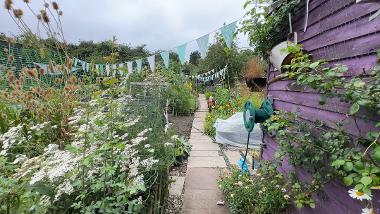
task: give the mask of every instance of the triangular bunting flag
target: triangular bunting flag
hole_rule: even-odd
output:
[[[177,53],[179,57],[179,59],[182,65],[183,63],[184,65],[186,58],[186,45],[188,44],[184,44],[182,45],[177,47]]]
[[[110,65],[108,64],[106,64],[106,70],[105,68],[106,72],[106,76],[110,76]]]
[[[231,48],[233,40],[233,35],[236,29],[236,25],[237,23],[236,21],[232,23],[224,26],[221,28],[221,32],[225,41],[226,44],[228,48]]]
[[[139,60],[136,60],[137,67],[137,71],[140,72],[141,72],[142,66],[142,59],[137,59]]]
[[[82,61],[81,64],[82,62],[82,67],[83,71],[86,71],[86,62]]]
[[[165,67],[165,68],[169,68],[169,52],[167,51],[163,51],[165,52],[161,52],[160,54],[163,60]]]
[[[147,58],[150,68],[152,72],[155,72],[155,55],[151,55],[153,56],[147,57]]]
[[[201,54],[202,58],[206,57],[208,49],[209,38],[209,34],[208,34],[206,35],[205,35],[197,39],[196,40],[197,44],[199,48],[199,50]]]
[[[132,73],[133,71],[133,62],[127,62],[127,66],[128,74],[127,72],[128,75]]]
[[[119,64],[119,68],[118,66],[119,70],[119,73],[122,77],[123,75],[123,71],[124,73],[123,69],[124,67],[124,63]]]

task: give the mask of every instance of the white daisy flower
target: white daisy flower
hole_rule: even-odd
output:
[[[361,201],[364,199],[365,200],[370,200],[372,199],[371,196],[368,195],[363,192],[358,191],[354,189],[350,189],[348,192],[351,198],[357,199]]]
[[[374,210],[371,208],[366,208],[362,209],[362,214],[375,214]]]

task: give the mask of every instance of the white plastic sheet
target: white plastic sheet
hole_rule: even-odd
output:
[[[226,145],[230,145],[240,147],[246,147],[247,140],[248,134],[244,126],[243,117],[243,112],[238,112],[229,118],[225,120],[218,119],[214,125],[216,129],[216,142],[220,144]],[[252,132],[251,131],[250,139],[249,148],[259,148],[262,143],[263,133],[261,129],[260,124],[256,124]]]

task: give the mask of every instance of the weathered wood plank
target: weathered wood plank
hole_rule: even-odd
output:
[[[308,51],[313,55],[313,59],[328,59],[332,61],[341,60],[353,57],[375,54],[378,49],[380,49],[380,32],[378,32],[373,34],[346,41],[328,46],[321,48],[315,49],[319,46],[316,42],[310,43],[304,45],[304,49]]]
[[[315,37],[316,36],[323,34],[327,31],[330,31],[339,26],[345,26],[343,27],[349,26],[356,20],[364,19],[367,23],[364,24],[372,24],[368,21],[369,15],[375,12],[380,8],[380,3],[374,3],[358,4],[354,4],[348,7],[347,9],[339,11],[338,13],[335,13],[324,20],[313,25],[309,27],[306,32],[302,31],[298,32],[298,41],[301,42]],[[348,32],[356,32],[361,33],[358,30],[354,31],[351,27]],[[375,21],[377,20],[372,20]]]
[[[275,100],[287,102],[292,103],[296,105],[300,105],[318,109],[326,111],[339,113],[344,115],[349,114],[349,110],[351,106],[351,104],[339,101],[339,98],[329,98],[325,105],[320,105],[319,102],[321,95],[317,93],[306,93],[290,91],[270,91],[269,93]],[[380,116],[372,113],[365,109],[361,109],[356,116],[359,118],[364,119],[375,122],[380,120]]]
[[[338,12],[341,10],[343,10],[348,6],[355,3],[355,0],[330,0],[326,2],[323,2],[325,3],[319,5],[317,10],[309,11],[308,27],[313,25],[321,21],[325,18]],[[294,27],[294,31],[299,32],[297,31],[302,31],[304,26],[304,22],[302,19],[295,21],[293,25]]]
[[[301,119],[303,119],[314,122],[319,121],[323,121],[328,127],[333,128],[337,128],[336,123],[340,122],[344,122],[344,127],[348,134],[359,137],[366,137],[367,132],[374,131],[378,131],[380,130],[374,126],[377,124],[372,121],[368,121],[358,118],[350,117],[346,115],[334,112],[330,112],[310,107],[297,105],[290,103],[282,101],[276,100],[274,103],[274,107],[276,110],[280,110],[288,112],[298,112]]]
[[[300,22],[304,23],[305,18],[306,6],[306,1],[301,1],[301,2],[299,6],[299,10],[296,12],[295,13],[292,18],[293,23]],[[315,10],[321,5],[329,1],[330,0],[311,0],[309,3],[309,13],[314,11]]]
[[[318,49],[325,47],[330,46],[337,43],[341,43],[345,41],[350,40],[372,34],[380,31],[380,19],[376,19],[370,22],[368,21],[368,17],[364,17],[348,24],[321,34],[320,34],[312,39],[307,40],[301,43],[306,47],[312,47],[313,50]]]

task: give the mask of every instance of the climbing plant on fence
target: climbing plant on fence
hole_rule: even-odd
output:
[[[295,204],[299,207],[306,205],[314,207],[315,203],[312,199],[312,193],[319,191],[324,185],[336,178],[342,178],[345,185],[354,187],[356,192],[367,195],[370,199],[373,190],[378,188],[380,184],[380,156],[379,131],[367,133],[366,138],[357,140],[345,133],[343,124],[336,124],[337,129],[326,128],[325,124],[321,123],[304,122],[292,113],[279,113],[266,122],[267,130],[274,135],[280,146],[276,156],[279,161],[287,157],[290,164],[308,171],[312,176],[312,183],[302,182],[293,174],[292,190]],[[278,79],[288,78],[296,81],[292,84],[310,87],[321,94],[320,104],[324,105],[328,98],[337,97],[343,101],[351,104],[349,114],[354,117],[362,107],[371,115],[380,115],[380,77],[379,66],[375,67],[372,72],[348,78],[343,75],[348,70],[345,66],[339,65],[328,67],[325,60],[312,61],[310,56],[302,52],[301,46],[292,46],[287,49],[294,57],[289,65],[284,66],[286,72],[280,75]],[[363,76],[371,77],[367,82],[363,81]],[[377,121],[376,127],[380,128],[380,121]]]

